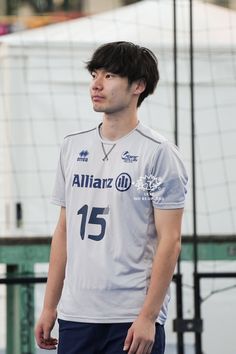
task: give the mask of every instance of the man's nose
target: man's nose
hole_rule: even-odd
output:
[[[101,90],[103,87],[103,82],[102,77],[98,76],[97,77],[93,79],[91,86],[93,90]]]

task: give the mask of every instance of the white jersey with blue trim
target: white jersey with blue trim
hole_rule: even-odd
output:
[[[99,132],[99,127],[69,135],[65,138],[62,146],[53,195],[52,202],[66,208],[67,232],[67,256],[66,275],[58,312],[59,318],[72,321],[95,323],[133,322],[140,312],[149,287],[152,265],[158,238],[154,221],[154,208],[167,209],[183,208],[186,191],[187,175],[177,148],[158,133],[140,123],[130,133],[116,141],[103,140]],[[161,324],[165,323],[169,298],[168,290],[157,321]]]

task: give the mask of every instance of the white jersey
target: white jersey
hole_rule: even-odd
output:
[[[157,243],[158,236],[155,229],[153,208],[167,209],[184,208],[187,178],[186,172],[176,147],[170,143],[163,137],[140,123],[127,135],[116,141],[104,141],[100,136],[99,127],[67,136],[62,145],[52,202],[66,208],[67,232],[67,258],[66,275],[58,313],[60,319],[82,322],[99,323],[133,322],[138,315],[143,304],[149,285],[152,265]],[[168,292],[157,320],[160,324],[164,324],[167,314],[167,307],[169,300]]]

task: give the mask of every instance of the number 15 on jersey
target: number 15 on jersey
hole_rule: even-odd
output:
[[[86,236],[90,239],[95,241],[99,241],[102,240],[105,234],[106,226],[106,220],[105,216],[109,214],[109,207],[104,208],[98,207],[92,207],[90,214],[89,212],[89,208],[87,204],[85,204],[78,210],[77,215],[81,215],[80,235],[82,240],[84,240],[85,236]],[[87,229],[88,224],[95,225],[97,225],[98,230],[98,234],[90,234],[86,235],[86,229]]]

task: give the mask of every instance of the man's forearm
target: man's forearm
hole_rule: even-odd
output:
[[[51,310],[55,310],[57,306],[60,299],[65,275],[66,257],[66,231],[65,224],[62,216],[62,220],[59,221],[52,239],[49,268],[48,278],[45,295],[44,304],[44,309]],[[66,211],[62,211],[63,213]]]
[[[153,341],[154,343],[155,329],[155,323],[161,308],[169,285],[172,278],[178,256],[180,249],[180,238],[177,232],[173,241],[173,234],[170,235],[162,234],[153,263],[151,278],[149,287],[145,301],[139,315],[130,328],[127,334],[124,344],[124,351],[129,349],[129,353],[137,352],[133,349],[141,346],[151,348]]]
[[[176,264],[180,251],[181,247],[179,238],[177,236],[174,242],[165,241],[164,236],[159,245],[154,259],[149,287],[144,304],[139,315],[147,317],[152,320],[155,321],[159,314],[170,283],[172,279]]]

